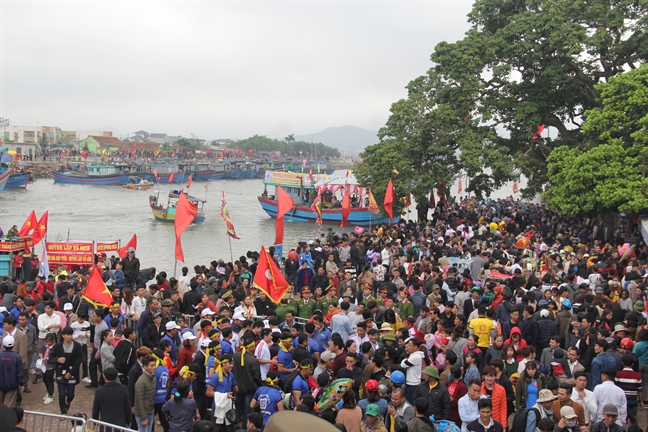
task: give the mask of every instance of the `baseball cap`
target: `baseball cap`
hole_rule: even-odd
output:
[[[378,391],[379,385],[378,381],[373,379],[369,379],[365,384],[365,387],[367,391]]]
[[[235,320],[245,320],[245,318],[242,312],[237,312],[233,315],[232,319]]]
[[[616,406],[612,404],[606,404],[603,408],[602,414],[613,415],[618,416],[618,410]]]
[[[64,306],[64,311],[69,310],[73,310],[73,304],[71,303],[65,303]]]
[[[541,310],[540,312],[540,316],[543,317],[548,317],[550,313],[550,311],[545,309],[546,310]]]
[[[336,354],[328,350],[324,352],[323,352],[320,357],[324,362],[331,360],[333,360],[336,356]]]
[[[129,247],[127,250],[127,252],[135,252],[135,249],[133,247]]]
[[[181,327],[177,325],[175,321],[168,321],[165,326],[167,331],[170,331],[174,329],[180,329]]]
[[[560,410],[560,415],[565,418],[570,419],[577,417],[577,416],[574,410],[571,406],[563,406]]]
[[[13,348],[14,346],[15,341],[13,337],[14,336],[8,335],[3,338],[3,345],[8,348]]]
[[[374,417],[379,415],[380,411],[380,409],[378,405],[376,404],[368,404],[365,411],[366,413],[366,415]]]
[[[209,308],[204,308],[201,313],[201,317],[204,317],[210,315],[214,315],[215,313]]]
[[[208,348],[211,341],[211,340],[206,338],[201,341],[200,346],[202,348]]]
[[[192,340],[196,339],[196,336],[194,335],[189,331],[182,334],[182,340]]]

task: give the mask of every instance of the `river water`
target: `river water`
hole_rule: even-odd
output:
[[[172,186],[165,183],[147,191],[132,191],[113,186],[67,185],[55,184],[52,179],[38,179],[29,183],[27,189],[5,189],[0,196],[0,225],[6,233],[14,224],[20,228],[31,211],[35,210],[39,219],[44,210],[49,210],[48,241],[66,241],[68,237],[72,241],[110,241],[121,240],[123,245],[136,233],[138,237],[137,255],[140,259],[142,268],[153,266],[172,275],[175,261],[174,256],[174,224],[155,220],[149,207],[148,198],[156,190],[160,190],[160,197],[166,197]],[[207,264],[214,259],[230,260],[230,250],[225,225],[220,216],[222,190],[226,195],[231,219],[241,240],[231,240],[232,254],[235,259],[251,250],[259,252],[261,245],[271,246],[275,239],[275,221],[264,212],[256,198],[263,190],[263,179],[247,179],[243,180],[218,180],[207,182],[193,181],[190,191],[194,196],[207,199],[205,206],[206,221],[201,224],[192,224],[185,232],[182,239],[186,265],[191,268],[196,264]],[[284,236],[284,254],[298,242],[314,239],[327,229],[325,224],[319,232],[316,224],[286,221]],[[503,198],[512,194],[512,183],[493,193],[493,198]],[[348,226],[342,229],[337,225],[330,225],[336,233],[351,232],[354,227]],[[457,183],[449,189],[453,195],[457,195]],[[416,217],[415,206],[413,202],[410,215]],[[35,252],[40,255],[43,251],[39,245]],[[178,275],[183,264],[178,263]]]

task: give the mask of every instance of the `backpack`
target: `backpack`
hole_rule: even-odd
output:
[[[511,428],[512,431],[525,431],[527,427],[527,419],[529,411],[534,411],[536,416],[536,425],[540,417],[540,413],[538,409],[534,408],[526,409],[516,411],[513,420]]]
[[[293,382],[298,374],[299,374],[299,370],[295,369],[288,375],[284,381],[283,389],[285,393],[290,394],[292,393],[292,388]]]

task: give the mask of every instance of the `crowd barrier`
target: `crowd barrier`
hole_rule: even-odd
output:
[[[86,431],[105,432],[138,432],[126,427],[122,427],[118,426],[108,423],[93,419],[89,419],[86,423]]]
[[[86,422],[85,418],[57,414],[53,414],[29,411],[24,411],[24,429],[30,432],[38,431],[41,432],[85,432],[86,428]]]

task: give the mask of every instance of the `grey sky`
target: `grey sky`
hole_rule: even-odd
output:
[[[3,2],[0,12],[2,91],[0,95],[0,115],[9,118],[14,125],[56,125],[66,130],[81,130],[112,125],[124,134],[140,129],[188,136],[191,132],[202,138],[234,137],[243,138],[256,133],[273,136],[316,132],[330,126],[352,125],[374,130],[385,124],[391,103],[407,95],[403,86],[432,66],[429,57],[438,41],[459,39],[468,27],[466,16],[472,4],[464,1],[367,3],[327,2]]]

